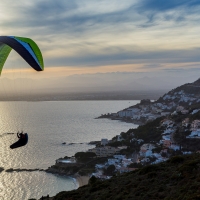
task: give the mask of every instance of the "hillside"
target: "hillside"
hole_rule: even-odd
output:
[[[137,116],[134,120],[143,120],[144,124],[135,129],[130,129],[126,132],[121,133],[108,142],[107,146],[116,148],[127,147],[120,151],[120,155],[127,157],[123,160],[129,159],[133,162],[127,166],[123,166],[117,160],[114,164],[105,161],[103,170],[112,167],[115,167],[115,172],[112,178],[107,180],[103,181],[94,177],[91,178],[88,185],[82,187],[77,190],[66,192],[61,192],[51,199],[55,200],[98,199],[126,199],[163,199],[168,200],[179,199],[183,200],[192,199],[200,199],[200,153],[200,147],[199,143],[200,139],[200,95],[199,91],[200,83],[200,78],[193,83],[184,85],[172,90],[154,102],[147,100],[142,100],[141,103],[124,110],[118,113],[121,118],[130,118],[132,113],[132,117]],[[88,165],[84,168],[92,169],[92,171],[97,171],[96,176],[102,170],[98,170],[93,166]],[[126,167],[127,172],[135,169],[133,168],[139,168],[134,171],[126,173],[119,171]],[[134,159],[137,153],[137,161]],[[107,156],[105,159],[112,158]]]
[[[139,103],[133,106],[131,106],[116,113],[113,113],[100,116],[99,118],[108,118],[120,120],[128,122],[132,122],[138,124],[144,124],[150,121],[152,121],[160,117],[167,116],[173,112],[176,111],[180,111],[183,113],[187,113],[190,106],[196,105],[200,103],[200,91],[199,93],[200,85],[200,79],[198,79],[198,80],[192,83],[188,83],[178,87],[172,90],[165,94],[157,100],[153,102],[152,102],[148,99],[144,99]]]
[[[132,172],[126,173],[122,175],[113,177],[109,180],[103,181],[91,178],[89,184],[80,188],[79,189],[67,192],[61,192],[56,195],[52,200],[81,200],[85,199],[90,200],[100,200],[104,199],[121,200],[131,199],[140,200],[146,199],[153,200],[159,199],[172,200],[193,200],[200,199],[200,154],[196,153],[196,154],[181,156],[177,156],[173,157],[166,162],[154,165],[150,165],[137,170]]]
[[[200,79],[198,79],[198,80],[192,83],[188,83],[178,87],[170,91],[157,100],[155,103],[160,103],[158,102],[166,103],[173,102],[180,105],[186,105],[184,106],[191,105],[191,103],[199,103],[200,101],[200,91],[199,93],[200,85]]]

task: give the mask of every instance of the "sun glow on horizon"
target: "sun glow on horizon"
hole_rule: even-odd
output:
[[[1,78],[30,78],[34,79],[47,78],[52,78],[65,77],[75,75],[92,74],[105,73],[130,72],[149,72],[169,70],[179,70],[181,69],[186,70],[190,68],[190,67],[197,68],[200,64],[200,62],[191,62],[189,63],[174,63],[150,64],[146,63],[130,64],[108,65],[104,66],[89,66],[91,67],[83,66],[84,67],[77,66],[73,66],[45,67],[44,71],[40,72],[38,72],[28,67],[23,67],[22,69],[18,68],[14,69],[5,69],[5,67],[2,71]]]

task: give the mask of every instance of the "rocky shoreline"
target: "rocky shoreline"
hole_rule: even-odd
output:
[[[12,168],[8,168],[10,169],[6,169],[5,172],[11,173],[14,172],[25,172],[23,171],[27,172],[40,171],[45,171],[47,170],[37,168],[35,169],[22,169],[18,168],[14,169]],[[1,171],[4,171],[4,170],[5,169],[1,168]]]
[[[57,168],[54,168],[54,166],[52,166],[45,170],[46,174],[47,173],[55,174],[63,176],[74,176],[74,173],[73,172],[69,170],[69,171],[64,170],[61,168],[59,169],[60,168],[55,169]]]
[[[14,169],[14,168],[5,169],[2,167],[0,167],[0,173],[4,171],[8,173],[17,172],[26,172],[41,171],[48,171],[44,169],[41,169],[37,168],[35,169],[25,169],[21,168],[23,169],[18,168]]]
[[[116,117],[111,114],[107,114],[103,115],[103,113],[101,116],[94,118],[96,119],[100,119],[104,118],[112,120],[118,120],[122,122],[131,123],[138,125],[143,125],[146,123],[140,120],[136,120],[129,118],[124,118]]]

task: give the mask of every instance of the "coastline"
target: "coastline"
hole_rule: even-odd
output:
[[[125,118],[115,117],[111,115],[102,115],[93,119],[100,119],[104,118],[112,120],[117,120],[123,122],[130,123],[140,126],[138,125],[143,125],[147,122],[141,120],[137,120]]]

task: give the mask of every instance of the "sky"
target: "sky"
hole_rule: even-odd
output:
[[[134,85],[141,84],[148,89],[149,84],[156,89],[160,89],[164,87],[170,88],[186,82],[192,82],[200,77],[200,39],[199,35],[200,31],[200,0],[169,0],[165,1],[157,0],[59,0],[20,0],[16,1],[10,0],[0,1],[0,35],[12,35],[32,38],[38,45],[42,52],[44,60],[45,68],[44,72],[39,74],[28,69],[26,62],[13,50],[5,65],[2,76],[7,77],[15,70],[17,75],[19,68],[27,69],[30,73],[26,75],[26,78],[31,78],[44,79],[48,85],[65,84],[68,89],[70,85],[76,85],[76,88],[86,87],[97,84],[102,89],[109,85],[108,82],[112,82],[111,86],[119,85],[119,81],[124,85],[123,89]],[[67,83],[63,81],[67,79]]]

